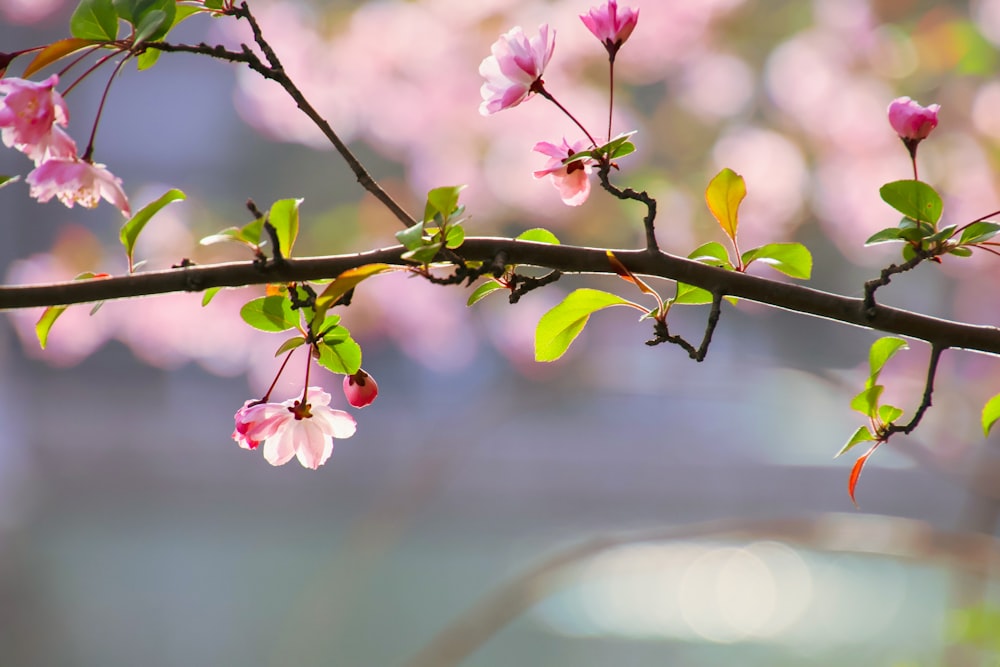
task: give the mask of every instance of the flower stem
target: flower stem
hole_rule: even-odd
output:
[[[289,351],[281,365],[272,383],[264,396],[260,399],[259,403],[264,403],[268,402],[269,398],[286,366],[294,350],[295,349]]]
[[[595,147],[599,144],[596,141],[583,125],[560,103],[545,89],[540,78],[532,87],[532,90],[540,95],[554,104],[580,128]]]
[[[614,63],[615,59],[613,53],[609,57],[609,106],[608,123],[607,140],[610,141],[612,136],[612,120],[614,100]]]
[[[110,89],[112,83],[124,64],[128,60],[127,56],[117,63],[104,89],[95,118],[91,134],[86,148],[82,157],[84,161],[91,161],[92,154],[97,130]]]

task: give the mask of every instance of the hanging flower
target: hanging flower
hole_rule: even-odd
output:
[[[279,403],[256,403],[249,401],[235,414],[235,427],[232,437],[243,449],[255,449],[263,442],[263,457],[272,465],[283,465],[295,456],[304,467],[315,469],[327,461],[332,453],[334,438],[342,439],[351,437],[356,432],[356,422],[348,413],[328,407],[331,396],[318,387],[309,387],[307,404],[294,399]]]
[[[592,7],[587,14],[580,15],[581,19],[588,29],[599,39],[613,59],[619,49],[629,37],[637,24],[639,11],[624,6],[620,11],[615,0],[611,0],[599,7]]]
[[[534,172],[534,178],[539,179],[550,175],[553,186],[558,190],[563,202],[570,206],[578,206],[585,202],[590,193],[590,184],[589,177],[592,171],[593,160],[588,157],[564,163],[566,159],[575,154],[586,150],[589,146],[586,140],[580,140],[570,145],[564,137],[560,146],[549,142],[539,142],[533,147],[534,151],[547,155],[550,159],[544,168]]]
[[[27,175],[26,182],[31,186],[29,195],[44,203],[54,196],[71,209],[76,202],[87,208],[95,208],[102,197],[115,206],[127,217],[131,216],[130,206],[121,185],[121,180],[109,172],[104,165],[89,162],[73,156],[69,158],[50,158],[43,162]]]
[[[17,78],[0,78],[0,93],[5,94],[0,104],[0,134],[5,145],[24,152],[36,165],[50,157],[70,157],[76,155],[76,146],[72,139],[57,126],[66,126],[69,118],[68,108],[62,97],[55,89],[59,76],[54,74],[41,83]]]
[[[520,27],[515,27],[500,37],[491,47],[491,55],[482,61],[478,72],[487,79],[481,90],[483,100],[479,112],[485,116],[516,106],[529,97],[541,83],[541,77],[552,56],[554,47],[555,33],[546,23],[539,27],[539,35],[529,39]]]
[[[374,379],[367,373],[363,370],[359,370],[356,374],[344,376],[343,387],[344,393],[350,405],[356,408],[362,408],[368,406],[374,401],[378,394],[378,386]]]

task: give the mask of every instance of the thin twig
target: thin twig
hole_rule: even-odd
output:
[[[940,356],[946,348],[939,345],[932,345],[924,390],[921,402],[909,423],[903,425],[889,424],[880,434],[883,442],[888,441],[892,434],[899,433],[910,434],[919,424],[926,410],[931,406],[934,383]]]
[[[508,282],[508,286],[511,291],[509,298],[509,303],[514,304],[518,303],[522,296],[533,290],[555,282],[563,276],[562,272],[554,270],[549,273],[538,278],[520,275],[515,273]]]
[[[657,252],[659,248],[655,235],[654,225],[657,209],[657,201],[645,191],[637,191],[631,188],[620,189],[610,182],[609,174],[611,167],[610,161],[604,161],[598,169],[599,179],[603,188],[617,198],[623,200],[631,199],[643,203],[647,209],[647,213],[643,221],[646,238],[646,249],[650,252]]]
[[[881,270],[880,277],[866,282],[864,288],[863,310],[866,316],[870,318],[875,316],[877,307],[874,296],[876,291],[880,288],[889,284],[893,275],[899,274],[913,269],[930,256],[918,250],[918,254],[903,264],[899,265],[893,264]]]
[[[646,342],[646,345],[653,346],[663,343],[669,343],[677,345],[687,351],[691,359],[701,363],[705,358],[713,335],[721,315],[721,304],[723,296],[722,292],[713,292],[713,299],[702,341],[698,349],[681,336],[670,334],[666,320],[656,320],[654,327],[654,338]]]

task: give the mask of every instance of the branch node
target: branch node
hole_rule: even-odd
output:
[[[533,290],[555,282],[563,275],[561,271],[553,270],[553,271],[541,277],[537,278],[513,274],[508,284],[511,291],[509,298],[509,303],[514,304],[518,303],[521,297]]]

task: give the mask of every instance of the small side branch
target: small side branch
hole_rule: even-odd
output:
[[[509,303],[514,304],[518,303],[521,297],[533,290],[555,282],[563,275],[561,271],[555,270],[539,278],[528,277],[514,274],[509,282],[511,293],[509,297]]]
[[[898,433],[910,434],[919,424],[926,411],[932,404],[932,397],[935,378],[940,357],[946,347],[938,345],[932,345],[924,391],[921,402],[909,423],[902,425],[891,424],[886,427],[881,435],[883,442],[888,440],[893,434]]]
[[[919,251],[917,255],[908,261],[901,265],[893,264],[881,270],[879,278],[867,281],[864,287],[863,312],[868,319],[874,318],[876,311],[875,293],[879,288],[889,284],[893,275],[903,273],[913,269],[929,256]]]
[[[654,327],[654,337],[645,344],[649,346],[654,346],[663,343],[671,343],[681,347],[688,352],[690,358],[699,363],[705,359],[713,335],[721,315],[721,303],[723,296],[721,292],[714,292],[713,299],[702,342],[698,348],[679,335],[670,334],[666,320],[656,320]]]
[[[643,220],[646,237],[646,249],[650,252],[660,251],[655,236],[654,224],[657,210],[657,201],[644,191],[640,192],[631,188],[621,189],[612,184],[609,177],[611,162],[603,162],[598,171],[599,179],[603,188],[618,199],[639,201],[647,207],[647,213]]]

